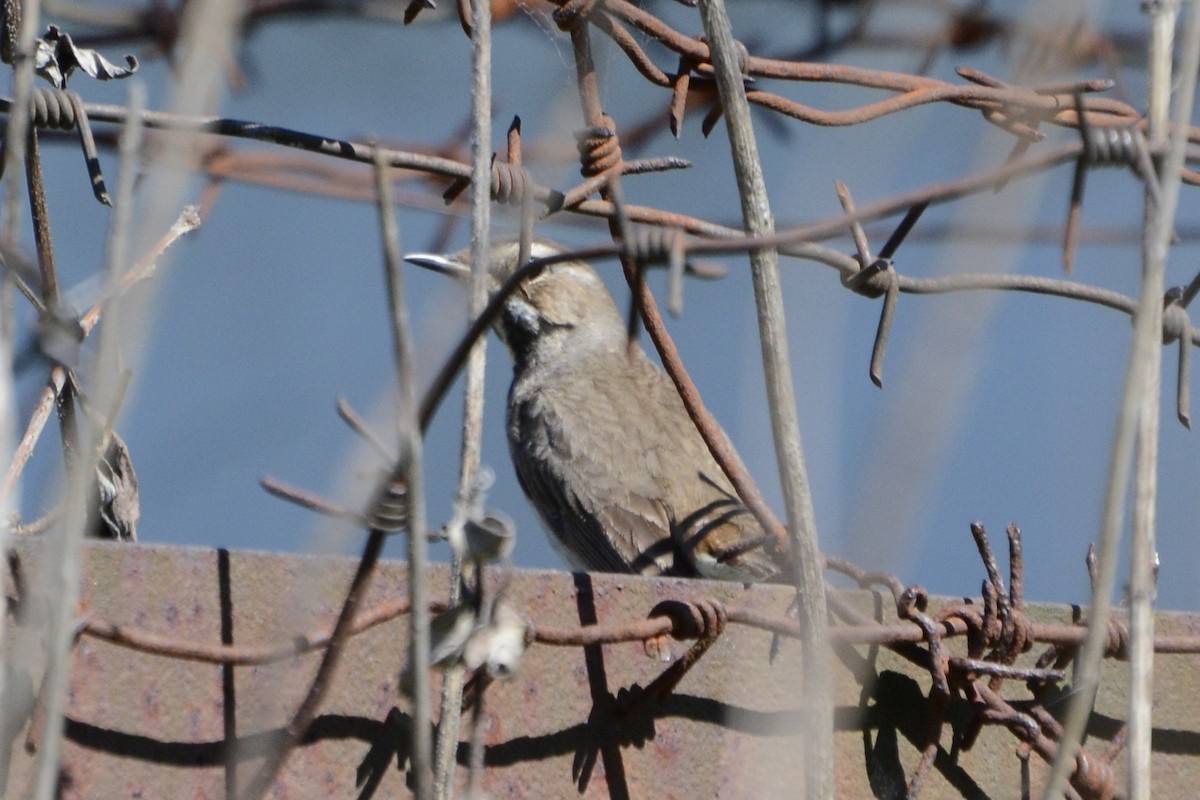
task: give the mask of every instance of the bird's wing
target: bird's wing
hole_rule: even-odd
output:
[[[596,397],[597,388],[586,381],[557,383],[549,390],[536,392],[510,405],[509,438],[513,460],[522,487],[537,509],[557,544],[581,566],[594,571],[649,574],[679,573],[667,512],[641,454],[650,449],[640,442],[644,432],[621,421],[616,398]],[[581,399],[579,391],[591,395]]]
[[[575,492],[568,489],[559,472],[544,469],[525,458],[517,471],[522,488],[533,500],[558,550],[572,564],[589,571],[617,573],[661,574],[674,572],[674,548],[668,529],[652,516],[647,517],[607,502],[600,501],[588,492]]]
[[[661,369],[646,358],[631,365],[643,373],[637,383],[648,388],[645,403],[655,403],[661,408],[654,418],[671,429],[661,431],[654,439],[656,451],[646,456],[663,464],[678,464],[691,473],[677,472],[679,483],[691,487],[686,494],[670,492],[670,531],[676,546],[698,573],[706,577],[725,580],[758,581],[770,580],[779,573],[779,566],[763,547],[763,528],[741,501],[687,414],[675,386]],[[735,465],[745,471],[745,467],[734,449],[730,446]],[[718,425],[717,432],[729,444],[726,433]]]

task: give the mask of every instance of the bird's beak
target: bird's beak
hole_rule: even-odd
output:
[[[415,253],[404,256],[404,261],[458,279],[468,277],[471,271],[468,266],[448,257],[439,254],[419,253]]]

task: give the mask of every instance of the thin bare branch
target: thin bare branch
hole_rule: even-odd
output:
[[[1157,435],[1158,379],[1161,363],[1163,275],[1177,207],[1186,142],[1176,127],[1161,174],[1162,205],[1148,214],[1139,302],[1134,317],[1134,334],[1120,406],[1107,481],[1088,635],[1082,648],[1075,675],[1076,693],[1064,722],[1059,757],[1055,759],[1042,796],[1047,800],[1056,797],[1074,761],[1069,755],[1082,737],[1094,701],[1116,574],[1119,542],[1136,440],[1145,442],[1137,456],[1138,468],[1134,499],[1139,515],[1134,524],[1143,539],[1142,548],[1152,541]],[[1180,66],[1181,83],[1174,120],[1177,127],[1190,121],[1197,73],[1200,68],[1200,9],[1189,7]],[[1138,559],[1143,575],[1151,569],[1152,554],[1143,553]],[[1169,26],[1169,20],[1160,19],[1155,25]],[[1143,594],[1153,590],[1143,584]]]
[[[389,308],[398,386],[397,421],[401,444],[398,466],[405,485],[407,513],[407,551],[409,570],[409,600],[412,608],[426,608],[428,594],[426,574],[426,534],[423,465],[423,438],[417,419],[413,351],[404,291],[402,260],[388,168],[381,154],[377,154],[375,163],[379,213],[388,290]],[[413,667],[413,722],[411,752],[417,799],[424,800],[432,797],[431,746],[431,717],[429,671],[430,632],[428,619],[424,614],[410,615],[409,642]]]
[[[833,701],[826,647],[827,614],[819,544],[796,407],[776,249],[762,248],[750,252],[751,266],[768,403],[787,515],[787,529],[804,646],[803,695],[807,701],[809,747],[805,748],[806,798],[820,800],[833,797]],[[723,0],[701,0],[700,8],[725,115],[746,229],[755,236],[770,236],[774,226],[744,84],[744,77]]]

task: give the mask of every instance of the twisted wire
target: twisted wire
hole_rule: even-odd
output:
[[[737,60],[738,71],[745,77],[752,81],[753,79],[750,75],[750,60],[751,56],[747,47],[741,40],[734,39],[733,44]],[[711,75],[712,71],[711,56],[706,63],[698,66],[698,71]],[[696,40],[708,46],[707,38],[703,33],[694,37]]]
[[[642,226],[635,226],[624,244],[625,253],[638,263],[645,266],[672,262],[681,259],[686,253],[687,240],[684,231],[678,228],[669,228]]]
[[[552,17],[558,27],[565,32],[568,32],[576,26],[585,22],[592,13],[595,6],[603,0],[569,0],[552,12]]]
[[[1130,636],[1128,625],[1113,618],[1109,618],[1106,630],[1106,638],[1103,652],[1104,658],[1114,658],[1120,660],[1128,660],[1128,648]]]
[[[65,131],[73,130],[78,123],[75,104],[69,91],[50,87],[35,87],[31,100],[31,123],[39,128],[50,128]]]
[[[77,130],[94,196],[103,205],[111,205],[106,189],[93,137],[84,105],[78,94],[69,90],[46,87],[34,87],[31,96],[31,109],[30,116],[31,130],[50,128],[65,131]],[[0,177],[3,177],[3,166],[0,164]]]
[[[1190,329],[1190,319],[1186,309],[1177,301],[1168,299],[1164,306],[1163,313],[1163,345],[1169,344],[1189,335]]]
[[[508,205],[521,205],[526,194],[528,180],[526,172],[521,166],[493,159],[490,189],[490,195],[493,201]]]
[[[1083,798],[1112,798],[1117,784],[1113,767],[1101,758],[1089,753],[1080,746],[1075,751],[1075,766],[1070,778],[1070,784]]]
[[[382,482],[375,500],[372,505],[368,523],[371,528],[387,532],[395,532],[406,528],[408,520],[408,508],[407,485],[403,480],[391,477]]]
[[[581,160],[581,173],[584,177],[591,178],[621,167],[623,160],[620,145],[617,136],[615,122],[607,115],[603,115],[600,125],[587,127],[576,134],[577,146]]]
[[[1082,157],[1092,166],[1129,166],[1139,170],[1143,159],[1147,153],[1147,142],[1141,131],[1132,127],[1099,127],[1089,126],[1085,129],[1081,129],[1081,136],[1084,147]]]
[[[893,261],[888,258],[876,258],[875,260],[857,272],[850,275],[841,275],[842,285],[865,298],[875,299],[887,294],[894,284],[899,284],[899,276],[893,266]]]

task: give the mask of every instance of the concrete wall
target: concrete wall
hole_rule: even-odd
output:
[[[733,624],[664,703],[635,706],[629,701],[665,667],[636,642],[581,648],[533,644],[515,678],[492,685],[486,696],[487,791],[494,798],[741,798],[798,796],[802,769],[804,698],[799,695],[799,647],[789,640],[774,664],[768,663],[769,633]],[[228,785],[243,784],[306,689],[319,657],[314,653],[271,665],[228,668],[140,653],[83,635],[75,651],[69,688],[64,766],[66,798],[223,798]],[[90,545],[80,615],[178,639],[216,644],[222,641],[222,616],[231,643],[263,645],[330,628],[353,565],[349,560],[137,546]],[[407,705],[396,689],[405,650],[406,620],[402,616],[355,636],[306,741],[287,760],[272,798],[405,797]],[[882,649],[859,646],[836,648],[838,797],[901,797],[927,732],[929,677]],[[642,619],[662,599],[718,598],[728,606],[779,615],[790,598],[785,588],[518,570],[507,597],[542,629],[571,629],[593,616],[601,625]],[[1200,782],[1200,657],[1166,654],[1157,660],[1155,788],[1159,797],[1191,797]],[[939,753],[920,797],[1020,797],[1021,775],[1016,738],[1004,728],[987,727],[972,751],[952,754],[954,733],[970,720],[971,708],[957,699],[950,710]],[[26,797],[33,758],[26,750],[27,716],[42,676],[41,602],[33,597],[7,646],[9,691],[23,711],[5,737],[4,797]],[[1125,663],[1109,661],[1087,749],[1098,756],[1108,748],[1124,716]],[[387,561],[374,580],[365,608],[402,598],[406,592],[406,565]],[[1196,616],[1159,614],[1162,633],[1200,634]],[[1069,608],[1039,605],[1029,612],[1040,621],[1070,622]],[[1000,692],[1012,702],[1030,699],[1024,684],[1008,680]],[[431,579],[444,600],[445,569],[438,567]],[[1045,768],[1035,754],[1030,760],[1035,788]],[[37,565],[36,548],[22,548],[26,568]],[[855,601],[869,611],[874,598],[862,593]],[[460,753],[460,782],[465,782],[466,747]],[[1037,646],[1020,661],[1029,665],[1043,648]],[[690,644],[671,641],[676,656]],[[951,649],[966,652],[960,638]]]

